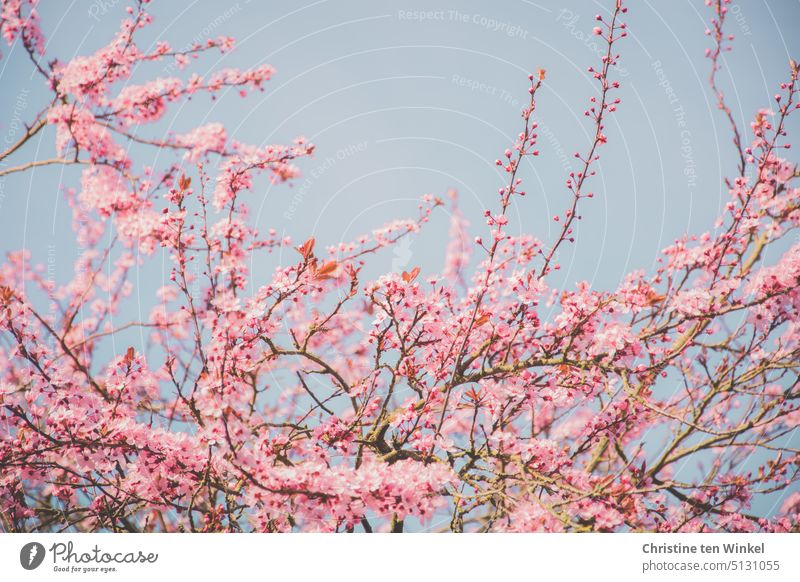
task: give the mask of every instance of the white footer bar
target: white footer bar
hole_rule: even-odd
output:
[[[464,581],[589,580],[595,581],[658,580],[743,580],[757,576],[760,581],[800,580],[800,534],[373,534],[1,534],[0,539],[0,571],[2,580],[100,580],[119,581],[166,580],[181,582],[191,579],[222,582],[233,577],[250,580],[305,582],[309,580],[368,582]]]

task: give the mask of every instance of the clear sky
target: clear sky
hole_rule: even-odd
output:
[[[607,13],[612,0],[555,2],[519,0],[502,2],[441,0],[280,2],[251,0],[203,2],[155,2],[151,9],[156,23],[141,36],[143,44],[164,38],[177,48],[220,35],[234,36],[239,43],[232,53],[201,58],[193,69],[199,72],[271,63],[278,71],[265,92],[243,100],[233,92],[213,101],[200,96],[141,133],[180,131],[211,121],[222,121],[237,140],[257,144],[282,143],[302,134],[318,145],[316,157],[299,162],[305,175],[291,187],[260,183],[248,200],[261,229],[273,227],[301,242],[313,234],[322,245],[349,240],[394,218],[415,215],[418,196],[456,189],[475,234],[486,234],[481,211],[495,204],[504,177],[493,164],[521,128],[519,112],[527,97],[527,73],[545,68],[548,77],[538,100],[541,154],[522,171],[528,196],[514,206],[511,232],[528,231],[547,241],[553,238],[551,215],[564,210],[568,200],[564,182],[576,151],[587,149],[590,127],[582,113],[595,89],[586,68],[599,62],[599,48],[591,34],[595,13]],[[566,286],[584,279],[603,289],[613,289],[628,271],[651,268],[658,251],[686,232],[708,231],[728,195],[720,178],[736,170],[729,130],[706,86],[710,63],[702,56],[712,41],[703,34],[711,13],[701,0],[630,0],[627,20],[630,36],[619,44],[622,106],[607,124],[608,139],[593,186],[596,196],[585,204],[577,244],[561,252],[562,280]],[[734,51],[725,55],[721,81],[741,129],[746,129],[756,109],[770,105],[779,83],[788,77],[788,58],[800,59],[800,1],[749,0],[731,5],[727,30],[735,36]],[[62,281],[69,275],[76,253],[60,186],[78,186],[77,170],[53,166],[0,180],[0,251],[26,247]],[[127,4],[114,0],[48,2],[40,8],[49,58],[88,54],[110,41]],[[0,75],[0,140],[11,142],[21,120],[31,119],[44,104],[45,93],[18,47],[3,47]],[[412,244],[376,258],[371,274],[417,266],[428,272],[440,269],[447,239],[447,216],[442,212]],[[167,280],[169,267],[160,254],[137,271],[137,300],[122,317],[146,318],[155,288]],[[53,149],[53,132],[44,132],[15,159],[48,158]],[[159,62],[133,79],[187,74]],[[163,163],[157,157],[171,155],[147,149],[138,156],[139,163]],[[275,266],[253,265],[262,279]],[[788,130],[800,136],[796,118]]]

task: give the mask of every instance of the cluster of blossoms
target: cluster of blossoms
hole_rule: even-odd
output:
[[[151,22],[143,1],[136,4],[112,41],[92,55],[41,65],[42,39],[34,0],[2,0],[0,31],[8,43],[21,42],[54,98],[0,159],[16,157],[30,138],[51,127],[59,157],[4,166],[1,176],[45,165],[77,165],[82,173],[78,189],[66,191],[81,252],[72,279],[54,287],[26,252],[10,253],[0,269],[0,525],[5,531],[401,531],[411,523],[455,531],[796,531],[800,527],[799,454],[789,438],[800,422],[800,246],[785,243],[800,224],[798,166],[784,158],[786,120],[798,107],[797,65],[793,63],[772,109],[757,112],[747,145],[716,86],[727,1],[717,0],[712,25],[712,89],[732,123],[741,172],[729,181],[730,201],[713,231],[682,238],[664,250],[655,273],[633,272],[611,293],[582,282],[564,292],[549,283],[561,247],[572,242],[606,134],[605,123],[621,103],[613,76],[626,8],[617,0],[593,31],[608,47],[599,65],[588,70],[598,86],[584,113],[593,130],[577,171],[565,177],[569,203],[553,219],[559,226],[553,242],[508,234],[509,208],[524,192],[519,171],[523,158],[537,155],[537,95],[546,71],[531,75],[523,131],[496,163],[508,176],[495,207],[484,214],[489,236],[472,236],[454,197],[446,264],[441,273],[423,274],[419,267],[366,281],[361,270],[371,256],[418,232],[445,201],[426,195],[416,217],[392,222],[350,242],[322,249],[313,237],[299,244],[253,227],[244,201],[261,173],[277,184],[299,175],[293,161],[314,152],[302,137],[290,145],[253,146],[233,140],[218,122],[159,139],[146,137],[147,126],[196,93],[261,89],[272,68],[124,84],[139,63],[172,58],[181,70],[204,51],[232,49],[227,37],[176,52],[162,42],[150,53],[137,47],[136,32]],[[144,321],[120,321],[131,292],[131,271],[159,249],[170,261],[170,284],[156,290],[157,305]],[[141,167],[129,154],[132,142],[175,151],[174,163],[162,168]],[[249,267],[254,259],[281,248],[289,257],[265,281],[255,282]],[[132,327],[141,329],[150,345],[109,358],[113,339]],[[787,493],[775,512],[762,516],[750,510],[757,495]],[[43,292],[56,309],[44,313],[37,304]],[[768,246],[780,256],[768,265],[762,260]]]

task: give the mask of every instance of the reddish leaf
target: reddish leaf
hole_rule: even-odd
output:
[[[404,282],[409,283],[415,280],[418,275],[420,271],[420,267],[416,267],[409,272],[404,271],[401,276]]]
[[[470,388],[465,394],[465,396],[476,403],[480,402],[480,401],[483,397],[480,391],[476,391],[474,388]]]
[[[10,303],[13,297],[13,293],[12,289],[6,286],[0,286],[0,303],[5,304],[3,305]]]
[[[656,305],[660,303],[665,299],[665,295],[660,295],[652,290],[649,290],[647,297],[647,301],[648,305],[652,306]]]
[[[302,245],[295,249],[302,255],[304,259],[308,259],[313,253],[315,242],[315,238],[311,237]]]
[[[328,261],[322,265],[318,268],[315,274],[315,278],[320,280],[332,278],[333,274],[337,269],[339,265],[337,261]]]
[[[475,320],[475,324],[474,322],[475,327],[479,327],[487,323],[488,322],[490,318],[489,314],[485,314]]]

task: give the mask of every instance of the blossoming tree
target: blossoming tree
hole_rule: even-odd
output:
[[[606,53],[590,71],[598,87],[585,112],[593,138],[577,156],[580,169],[566,177],[567,208],[556,216],[558,236],[552,241],[508,234],[509,209],[524,191],[519,170],[523,159],[537,154],[537,92],[545,81],[544,70],[532,76],[518,140],[496,161],[508,175],[480,236],[468,235],[465,218],[455,211],[443,273],[403,272],[364,281],[361,268],[378,251],[416,233],[444,201],[423,197],[416,218],[392,222],[352,242],[325,248],[312,238],[299,243],[256,231],[248,219],[247,194],[262,173],[278,184],[298,175],[294,160],[313,154],[309,142],[256,147],[232,139],[221,124],[208,123],[185,134],[153,137],[144,134],[171,106],[199,93],[260,90],[272,73],[271,67],[127,83],[137,64],[162,60],[186,68],[206,51],[228,51],[234,42],[224,37],[180,51],[161,41],[149,52],[137,46],[136,33],[151,22],[144,0],[135,4],[113,39],[96,53],[64,62],[46,57],[35,0],[2,0],[0,31],[6,42],[23,48],[51,98],[17,142],[0,154],[2,176],[48,165],[78,165],[81,183],[66,193],[81,254],[71,279],[53,287],[25,251],[10,253],[0,269],[0,522],[5,531],[400,531],[411,522],[449,531],[792,531],[800,524],[798,443],[790,438],[800,419],[800,245],[789,242],[800,221],[797,165],[786,159],[786,120],[798,107],[797,65],[793,62],[771,108],[758,111],[748,131],[740,133],[715,77],[730,39],[723,31],[727,0],[713,2],[710,86],[732,128],[739,173],[725,181],[731,196],[713,231],[683,237],[664,250],[655,273],[632,272],[614,292],[595,291],[585,282],[560,293],[549,283],[562,247],[569,245],[591,187],[608,117],[620,104],[614,72],[626,8],[618,1],[593,29]],[[171,258],[171,283],[155,291],[159,303],[145,321],[123,321],[136,262],[162,248]],[[248,269],[253,258],[287,247],[293,258],[257,284]],[[145,328],[151,342],[146,356],[132,347],[110,356],[110,340],[129,328]],[[58,155],[50,159],[25,160],[25,143],[51,126]],[[167,167],[145,167],[128,153],[131,142],[175,152]],[[785,492],[777,512],[761,516],[750,511],[754,495]],[[779,258],[765,265],[764,250],[775,245]],[[43,299],[57,306],[53,314],[41,309]],[[678,471],[688,459],[699,470]]]

